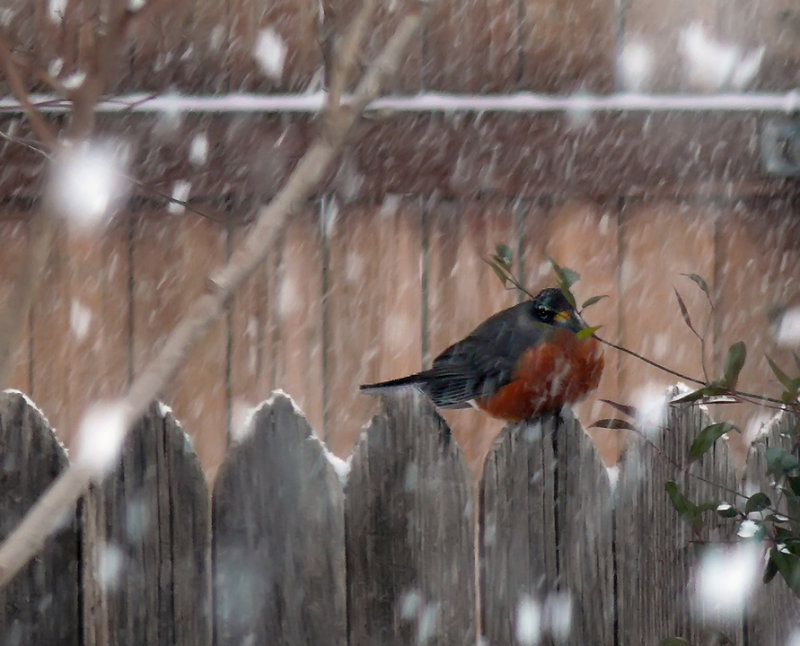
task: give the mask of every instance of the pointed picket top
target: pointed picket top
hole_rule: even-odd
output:
[[[346,490],[346,535],[348,574],[348,620],[350,644],[404,644],[417,643],[462,644],[474,642],[476,634],[475,609],[474,512],[471,480],[460,450],[445,423],[425,396],[413,390],[384,398],[380,410],[371,421],[354,450]]]
[[[78,559],[80,552],[79,525],[75,512],[65,514],[63,529],[47,542],[41,554],[19,573],[5,589],[0,591],[0,633],[5,643],[76,645],[80,643],[79,589]],[[0,539],[4,538],[13,530],[36,500],[68,464],[66,453],[43,414],[29,398],[21,392],[8,390],[0,393],[0,518]]]
[[[344,520],[342,487],[338,475],[305,418],[289,396],[276,392],[252,413],[248,429],[230,449],[218,473],[213,493],[215,644],[267,643],[279,637],[281,643],[346,644]]]
[[[613,520],[611,491],[607,472],[591,440],[571,412],[566,410],[560,415],[550,415],[506,428],[495,442],[486,462],[481,483],[481,524],[479,537],[484,634],[489,643],[523,644],[528,643],[586,643],[607,644],[613,641]]]
[[[188,437],[165,405],[155,401],[126,439],[116,466],[84,499],[83,572],[85,644],[99,646],[113,641],[146,646],[164,644],[209,646],[211,642],[210,526],[207,489],[201,465]]]

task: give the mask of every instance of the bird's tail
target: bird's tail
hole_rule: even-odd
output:
[[[408,386],[419,386],[425,383],[425,377],[424,373],[417,373],[408,376],[381,382],[360,385],[360,390],[377,395],[399,387]]]

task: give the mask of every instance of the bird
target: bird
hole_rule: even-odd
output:
[[[482,323],[463,339],[448,347],[435,358],[430,369],[399,378],[360,386],[361,391],[371,394],[385,394],[404,387],[415,387],[425,393],[438,408],[477,408],[496,418],[515,423],[548,413],[558,412],[566,405],[576,403],[597,388],[604,368],[604,361],[601,344],[593,333],[581,334],[588,326],[560,288],[553,287],[544,289],[531,299],[496,313]]]

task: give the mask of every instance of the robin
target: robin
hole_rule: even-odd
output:
[[[588,327],[560,289],[548,288],[540,292],[535,298],[494,314],[465,338],[449,347],[436,357],[430,369],[401,378],[361,386],[361,390],[378,394],[398,387],[413,386],[427,394],[436,406],[443,408],[463,408],[474,406],[500,419],[516,422],[546,413],[560,410],[564,405],[574,403],[597,388],[604,366],[601,346],[596,338],[577,334]]]

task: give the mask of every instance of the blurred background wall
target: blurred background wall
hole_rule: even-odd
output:
[[[612,111],[593,113],[577,109],[545,112],[386,113],[367,118],[308,209],[296,216],[268,260],[232,302],[227,316],[193,354],[163,398],[187,426],[210,478],[251,408],[279,387],[291,394],[335,453],[346,456],[377,404],[357,391],[358,384],[416,371],[492,313],[516,301],[481,260],[503,242],[513,249],[519,273],[532,291],[553,283],[547,256],[582,274],[574,290],[579,297],[610,295],[585,313],[602,335],[682,372],[702,377],[700,345],[683,321],[672,288],[678,288],[698,329],[708,321],[706,366],[717,375],[728,345],[744,339],[750,356],[739,386],[759,393],[780,394],[763,355],[788,363],[798,335],[779,338],[780,312],[800,306],[800,223],[797,180],[769,175],[758,157],[764,124],[782,115],[750,110]],[[209,288],[207,277],[245,236],[256,208],[274,195],[318,129],[314,118],[300,113],[122,112],[100,116],[100,135],[124,139],[133,149],[131,202],[100,240],[62,231],[16,355],[12,385],[33,396],[67,445],[88,403],[119,394],[155,352],[194,298]],[[704,2],[641,0],[441,0],[436,15],[393,83],[393,92],[604,94],[622,91],[750,96],[754,93],[789,92],[800,80],[800,9],[790,0],[720,0]],[[115,94],[301,93],[322,88],[335,39],[360,5],[354,0],[180,0],[141,30],[113,85]],[[64,80],[82,69],[94,2],[67,2],[56,16],[47,0],[4,2],[1,17],[16,55]],[[25,252],[29,221],[45,174],[43,157],[29,148],[4,140],[0,173],[0,297],[9,290]],[[599,396],[649,407],[672,378],[611,349]],[[474,470],[503,425],[475,411],[445,413]],[[380,2],[364,61],[376,52],[407,9],[407,3]],[[287,53],[281,74],[265,75],[256,55],[264,32],[279,35]],[[750,439],[774,410],[728,406],[711,414],[737,421]],[[607,463],[614,463],[625,441],[613,432],[595,431],[594,436]],[[22,140],[32,136],[21,114],[0,112],[0,129]],[[593,397],[576,409],[585,425],[614,412]],[[681,273],[698,273],[709,283],[716,306],[710,311],[705,295]],[[173,194],[187,182],[189,208],[169,208],[163,196]],[[31,90],[49,90],[30,75]]]

